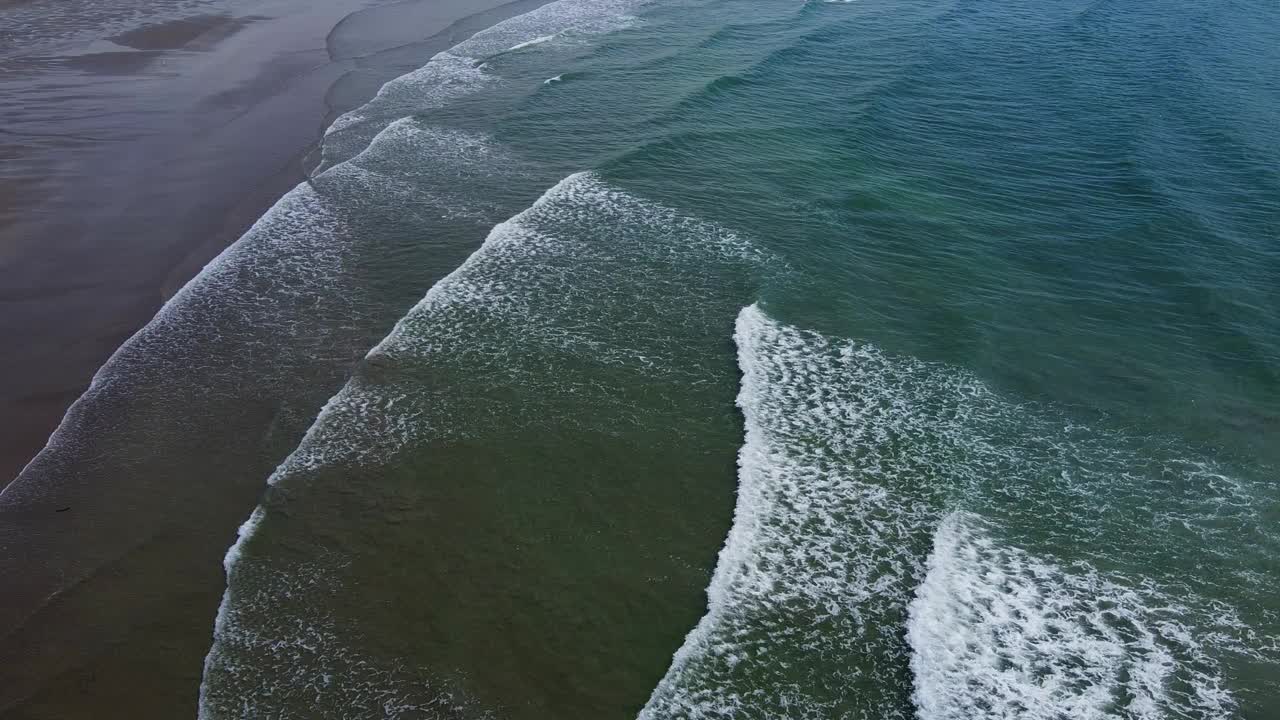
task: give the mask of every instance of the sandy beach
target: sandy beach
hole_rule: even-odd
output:
[[[14,340],[0,344],[5,376],[0,382],[0,414],[6,431],[0,439],[0,478],[7,484],[36,453],[98,367],[180,287],[305,175],[307,156],[331,118],[370,97],[381,83],[529,3],[473,2],[377,3],[361,0],[315,3],[275,0],[204,8],[199,14],[150,21],[105,37],[58,43],[23,54],[22,18],[3,18],[0,86],[9,102],[0,111],[0,301],[0,336]]]
[[[108,11],[87,3],[34,2],[0,6],[0,191],[0,405],[0,484],[18,476],[112,352],[147,322],[161,305],[305,176],[319,139],[332,117],[369,99],[383,82],[415,67],[479,29],[541,3],[487,0],[372,3],[365,0],[230,2],[156,2]],[[208,435],[209,461],[177,478],[171,465],[90,464],[96,451],[85,449],[79,465],[31,466],[0,497],[0,718],[190,717],[223,580],[221,559],[239,524],[254,506],[266,476],[296,437],[272,443],[216,436]],[[271,429],[275,411],[246,406],[244,427]],[[184,451],[198,465],[200,450]]]

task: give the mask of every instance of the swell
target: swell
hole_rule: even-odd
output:
[[[385,83],[369,103],[337,118],[327,131],[320,171],[341,162],[366,144],[369,138],[390,122],[437,108],[488,85],[494,78],[484,71],[486,61],[512,52],[513,47],[542,38],[600,35],[625,27],[632,19],[630,13],[643,6],[646,0],[607,0],[601,3],[582,0],[556,0],[478,32],[446,51],[436,54],[425,66]]]
[[[624,518],[587,509],[628,502],[665,506],[671,492],[687,498],[709,490],[681,486],[688,465],[708,463],[705,445],[691,439],[729,420],[717,398],[724,389],[717,322],[739,302],[729,290],[766,258],[734,234],[623,192],[588,172],[566,177],[521,213],[494,227],[482,246],[429,292],[367,356],[356,376],[330,401],[303,441],[272,477],[269,491],[226,558],[228,579],[201,687],[202,717],[222,717],[248,701],[261,715],[290,716],[302,711],[287,698],[324,678],[325,708],[334,713],[362,713],[371,688],[366,669],[378,669],[377,692],[402,692],[416,707],[446,696],[480,698],[490,710],[590,716],[606,707],[598,696],[576,690],[591,677],[627,666],[626,678],[642,678],[660,668],[671,645],[652,658],[645,649],[654,634],[676,624],[633,621],[624,610],[639,595],[646,597],[646,613],[684,615],[682,596],[700,591],[702,578],[669,565],[679,543],[642,533],[645,514]],[[494,562],[506,569],[477,594],[460,587],[434,595],[430,609],[412,607],[402,621],[375,599],[413,597],[420,578],[437,578],[453,562],[449,553],[423,553],[417,548],[441,543],[467,548],[465,565],[451,571],[481,574]],[[425,614],[440,625],[471,627],[496,615],[512,619],[502,638],[486,644],[467,633],[455,642],[405,629]],[[620,442],[627,452],[626,469],[581,464],[570,474],[550,457],[572,458],[586,447],[615,452]],[[452,529],[424,520],[449,511],[460,495],[470,508],[481,491],[487,516]],[[564,598],[551,605],[537,600],[555,584],[572,557],[575,584],[614,590]],[[511,545],[509,522],[528,522],[528,513],[559,529],[554,536]],[[584,615],[594,616],[591,653],[564,653],[567,628]],[[311,600],[295,591],[319,571],[332,578],[323,590],[345,601]],[[374,545],[361,540],[389,514],[416,530],[406,536],[382,532]],[[492,478],[466,470],[477,463],[498,463],[496,497],[482,493]],[[617,556],[644,547],[634,573],[616,574]],[[583,512],[543,518],[536,508],[583,503]],[[322,513],[341,497],[378,509],[372,518],[343,499],[341,515]],[[556,691],[536,700],[523,696],[525,679]],[[531,443],[543,459],[533,465],[510,450]],[[389,556],[410,566],[388,575],[376,569]],[[409,486],[397,489],[399,467],[419,467]],[[646,481],[646,499],[635,499],[626,488]],[[696,300],[707,314],[691,317],[680,312]],[[581,532],[594,538],[589,549],[572,540]],[[408,674],[381,674],[393,662]],[[700,268],[695,278],[679,274],[690,267]]]
[[[364,128],[390,122],[379,133],[379,138],[409,121],[406,112],[434,108],[484,85],[483,60],[535,44],[547,42],[567,31],[582,33],[603,32],[617,28],[622,10],[637,6],[633,3],[616,3],[581,10],[575,0],[560,0],[482,31],[460,45],[433,58],[427,66],[385,84],[369,104],[337,119],[326,136],[326,154],[339,137],[354,130],[358,139]],[[348,402],[354,388],[350,385],[329,399],[296,448],[267,480],[269,489],[278,484],[283,477],[323,465],[359,461],[369,453],[385,449],[385,443],[371,440],[367,446],[338,458],[324,451],[317,455],[317,448],[340,447],[343,454],[358,446],[350,439],[334,444],[331,427],[347,420],[351,412],[390,410],[390,406],[357,408],[362,401]],[[491,254],[492,246],[503,238],[504,230],[539,208],[554,192],[550,191],[528,210],[493,229],[482,245],[459,266],[433,286],[410,312],[401,316],[394,329],[367,353],[363,363],[366,368],[382,365],[409,332],[407,324],[469,272],[469,268]],[[215,621],[215,643],[206,658],[200,693],[201,717],[213,712],[208,680],[221,661],[218,638],[229,638],[235,630],[228,618],[237,595],[233,580],[245,547],[261,523],[265,505],[260,505],[242,526],[224,561],[228,582]],[[318,178],[329,177],[351,165],[359,156],[345,161],[327,157],[318,170]],[[366,144],[365,155],[378,145],[377,138]],[[552,34],[523,38],[550,29]],[[571,184],[587,176],[579,176],[564,181]]]
[[[407,183],[388,170],[379,146],[401,142],[416,128],[395,121],[423,106],[407,97],[394,118],[282,198],[241,237],[199,271],[97,370],[87,390],[72,404],[42,450],[0,494],[0,509],[23,544],[5,549],[1,574],[9,579],[0,627],[6,632],[26,626],[37,613],[50,612],[97,592],[102,607],[125,608],[131,619],[110,630],[124,662],[142,662],[142,646],[159,642],[164,626],[191,631],[162,641],[205,654],[208,625],[191,627],[209,588],[208,565],[227,547],[216,526],[221,518],[231,527],[262,494],[262,479],[294,448],[315,419],[315,411],[346,380],[351,368],[421,294],[416,290],[457,264],[459,248],[425,253],[415,215],[435,208],[437,235],[483,237],[493,206],[454,192],[424,187],[424,175],[458,176],[472,143],[441,142]],[[53,669],[21,660],[31,648],[15,642],[4,647],[0,686],[17,689],[38,681],[35,675],[61,672],[93,649],[64,622],[43,639]],[[112,594],[130,591],[98,570],[110,563],[125,567],[134,578],[174,577],[170,590],[194,600],[147,608]],[[591,6],[584,16],[542,8],[541,22],[611,27]],[[166,559],[138,552],[138,539],[158,533],[173,539]],[[520,36],[526,27],[514,18],[485,36],[498,43]],[[411,216],[388,208],[408,192],[417,196]],[[362,280],[379,272],[405,281],[396,286]],[[505,200],[517,192],[500,187],[479,195]],[[50,524],[44,513],[65,506],[74,508]],[[153,612],[156,622],[138,623],[133,617]],[[219,601],[210,596],[210,614]]]
[[[820,180],[847,182],[836,171],[789,191],[784,201],[807,202],[861,234],[878,233],[860,209],[872,201],[924,232],[965,233],[950,252],[990,254],[990,262],[1006,263],[1017,283],[978,289],[989,296],[1032,297],[1044,308],[1071,307],[1063,332],[1075,336],[1057,369],[1069,374],[1096,361],[1085,348],[1106,345],[1113,358],[1081,381],[1084,388],[1122,365],[1141,366],[1143,353],[1177,357],[1188,372],[1178,377],[1130,380],[1111,408],[1150,400],[1172,384],[1189,389],[1199,407],[1220,407],[1209,416],[1168,408],[1171,423],[1188,426],[1186,432],[1271,458],[1263,432],[1247,438],[1217,431],[1244,407],[1267,402],[1274,384],[1280,332],[1269,291],[1280,273],[1275,254],[1260,241],[1276,223],[1272,167],[1227,133],[1231,116],[1199,109],[1221,106],[1179,67],[1165,72],[1153,58],[1124,58],[1137,79],[1127,82],[1123,70],[1093,62],[1076,78],[1062,72],[1081,63],[1057,21],[1017,15],[1019,33],[1003,32],[1010,18],[972,4],[946,22],[970,25],[910,27],[910,34],[922,41],[894,56],[892,70],[873,82],[850,75],[820,89],[811,79],[849,67],[848,60],[822,50],[835,44],[827,33],[786,45],[786,56],[735,65],[675,99],[678,104],[654,114],[653,129],[621,160],[634,168],[659,161],[693,175],[703,156],[724,157],[748,144],[753,152],[718,162],[715,173],[735,179],[777,171],[798,146],[821,146],[821,156],[868,168],[854,187],[822,196]],[[1116,318],[1118,308],[1138,301],[1153,320],[1138,327],[1141,343],[1106,336],[1119,325],[1090,324],[1088,316]],[[1148,118],[1117,110],[1107,99],[1131,98],[1181,111]],[[969,342],[980,345],[983,321],[957,312],[952,326],[971,325]],[[884,233],[858,250],[875,267],[899,260],[876,256]],[[1066,98],[1089,111],[1074,117],[1048,105]],[[947,216],[968,205],[986,210],[951,226]],[[1025,333],[1039,332],[1034,323],[999,311],[1000,321],[1026,325]],[[1027,238],[1016,253],[1007,253],[1002,244],[1013,235]],[[1132,39],[1143,31],[1125,30],[1113,42],[1146,47]],[[1253,398],[1231,392],[1242,376],[1249,381]],[[758,139],[742,127],[754,122],[768,123]],[[956,306],[971,301],[966,287],[954,289]],[[718,183],[708,171],[702,184],[714,194]],[[1076,401],[1069,391],[1055,390],[1063,403]],[[908,191],[879,177],[901,177]],[[797,161],[794,176],[811,170]],[[1065,262],[1077,271],[1059,272]]]
[[[262,250],[250,246],[276,222],[301,218],[292,205],[295,197],[312,196],[313,181],[300,185],[275,204],[239,239],[207,264],[164,303],[150,322],[121,344],[93,376],[86,391],[73,403],[43,449],[26,466],[18,479],[0,489],[0,502],[11,502],[36,491],[32,468],[52,463],[51,456],[80,444],[76,436],[86,424],[86,413],[105,389],[115,383],[123,382],[130,373],[139,372],[137,365],[147,362],[148,351],[163,340],[156,338],[166,330],[189,321],[185,315],[211,302],[208,296],[230,286],[225,281],[246,271],[241,267],[253,264],[252,256]],[[479,32],[463,44],[482,48],[508,41],[513,34],[525,29],[519,24],[525,16],[519,16]],[[361,155],[371,151],[380,138],[392,134],[395,121],[409,117],[404,114],[390,117],[363,146],[340,163],[333,163],[317,169],[316,177],[334,176],[338,166],[358,161]],[[569,20],[568,27],[573,28],[572,7],[565,18],[551,14],[552,9],[545,5],[525,15],[541,12],[552,16],[546,20]],[[386,84],[366,107],[377,105],[378,99],[390,94],[399,78]],[[548,4],[555,6],[573,6],[576,0],[561,0]],[[604,18],[587,17],[607,29],[612,28]],[[335,125],[341,127],[344,118],[339,118]],[[615,10],[624,4],[616,4],[609,9]],[[347,115],[355,115],[362,110],[358,109]],[[410,104],[421,98],[410,98]],[[436,57],[449,57],[447,52]]]
[[[813,60],[810,49],[804,46],[814,44],[825,38],[830,38],[836,28],[827,24],[797,28],[792,19],[765,25],[776,32],[763,34],[761,39],[773,44],[759,56],[741,64],[731,73],[723,73],[706,81],[699,87],[673,99],[666,112],[654,122],[668,123],[687,114],[696,114],[698,110],[731,94],[739,88],[759,81],[773,71],[805,66],[806,62]],[[705,43],[711,48],[726,38],[718,33]],[[822,19],[820,15],[805,20],[816,23]]]
[[[331,60],[360,60],[377,54],[393,52],[416,45],[429,43],[434,40],[446,39],[450,41],[450,45],[457,45],[476,32],[474,25],[478,18],[500,14],[498,22],[520,14],[519,9],[527,7],[531,3],[542,4],[550,0],[511,0],[505,4],[457,20],[430,37],[418,39],[412,42],[379,49],[360,54],[350,55],[340,52],[336,46],[338,35],[364,16],[389,12],[384,8],[367,8],[350,13],[332,28],[325,38],[326,48]]]

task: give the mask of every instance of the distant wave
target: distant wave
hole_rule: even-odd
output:
[[[527,41],[521,42],[507,49],[507,52],[515,51],[532,46],[547,42],[556,38],[556,34],[545,35]]]
[[[566,32],[588,36],[620,30],[632,22],[632,13],[649,0],[558,0],[496,24],[432,58],[425,66],[385,83],[370,102],[337,118],[326,131],[322,169],[329,167],[356,153],[386,124],[445,104],[497,81],[484,61],[496,56],[549,41]]]

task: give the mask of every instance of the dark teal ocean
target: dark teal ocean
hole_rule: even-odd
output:
[[[168,382],[201,376],[207,347],[245,360],[227,386],[306,389],[316,357],[372,348],[281,467],[227,557],[228,582],[200,689],[201,718],[808,719],[1030,720],[1280,718],[1280,46],[1280,6],[1270,0],[853,0],[558,0],[484,31],[384,87],[370,103],[338,119],[325,137],[321,166],[184,290],[122,356]],[[392,309],[412,306],[386,338],[366,337]]]

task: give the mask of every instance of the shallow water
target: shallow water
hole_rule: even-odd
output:
[[[323,218],[337,202],[345,215],[326,235],[384,240],[333,244],[332,298],[400,286],[432,250],[475,250],[372,349],[283,465],[227,558],[228,582],[201,688],[202,717],[388,717],[1263,718],[1277,702],[1280,625],[1275,432],[1280,425],[1280,249],[1280,56],[1276,7],[1262,3],[1072,2],[1041,6],[923,0],[904,3],[597,2],[562,0],[491,28],[397,81],[332,126],[317,175],[270,216]]]

